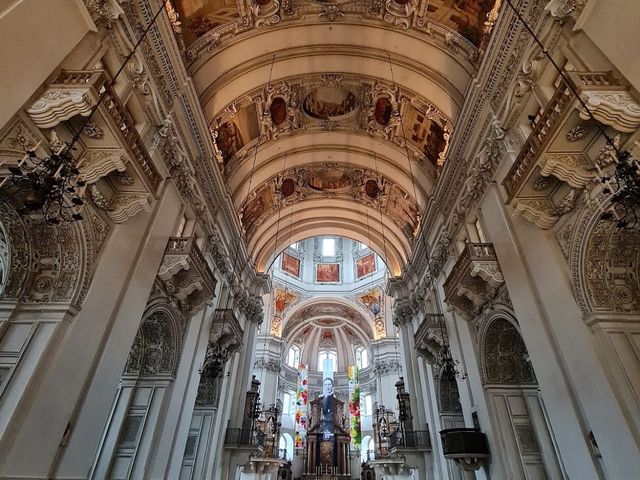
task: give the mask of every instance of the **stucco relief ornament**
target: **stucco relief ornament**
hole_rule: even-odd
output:
[[[257,28],[273,25],[279,23],[281,19],[279,14],[280,2],[279,0],[274,0],[265,5],[261,5],[257,2],[252,2],[251,7],[251,13],[253,17],[254,26]]]
[[[403,5],[399,4],[396,0],[385,0],[385,12],[383,18],[385,22],[398,26],[405,30],[410,27],[413,15],[415,11],[415,0],[410,1]]]
[[[108,28],[112,28],[114,23],[120,15],[124,15],[124,11],[120,6],[116,0],[83,0],[86,6],[93,19],[97,24],[101,24]]]
[[[323,10],[318,14],[318,18],[333,22],[337,20],[338,18],[342,18],[346,16],[344,12],[341,10],[339,5],[328,5],[323,8]]]
[[[559,22],[563,23],[569,18],[576,8],[575,1],[573,0],[550,0],[545,7],[545,11],[549,12],[550,15]]]

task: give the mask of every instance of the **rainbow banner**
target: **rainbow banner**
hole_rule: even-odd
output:
[[[308,422],[308,367],[301,363],[298,368],[298,374],[296,398],[295,427],[295,449],[304,449],[306,445]]]
[[[356,450],[360,448],[361,440],[361,425],[360,402],[359,369],[357,366],[348,366],[349,395],[350,428],[351,444],[352,450]]]

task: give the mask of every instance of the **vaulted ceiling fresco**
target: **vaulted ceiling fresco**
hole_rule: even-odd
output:
[[[327,330],[332,328],[356,327],[369,338],[373,338],[373,333],[372,322],[356,309],[350,306],[335,302],[322,301],[301,308],[293,313],[285,322],[282,337],[287,338],[302,325],[309,323],[322,327]]]
[[[320,234],[342,235],[366,243],[386,261],[393,275],[398,275],[411,254],[421,218],[446,163],[454,124],[481,58],[501,0],[236,0],[173,0],[178,14],[172,22],[208,123],[216,156],[211,167],[219,168],[238,213],[248,249],[259,271],[265,271],[287,243]]]
[[[315,163],[304,167],[288,169],[273,177],[266,183],[256,188],[242,206],[240,214],[243,228],[248,236],[252,235],[265,219],[278,210],[299,202],[316,198],[331,199],[342,198],[354,201],[379,211],[400,228],[410,242],[413,239],[420,225],[420,216],[416,200],[411,195],[389,179],[382,177],[373,170],[356,168],[348,165],[332,163]]]
[[[218,28],[222,34],[228,33],[229,29],[219,28],[235,22],[236,32],[251,25],[244,17],[253,16],[263,19],[258,26],[290,21],[296,21],[309,17],[323,21],[338,21],[356,17],[368,20],[377,20],[406,28],[422,29],[431,21],[458,33],[476,47],[480,47],[488,33],[497,9],[496,0],[372,0],[365,2],[358,0],[173,0],[180,15],[183,28],[182,35],[187,46],[210,31]]]

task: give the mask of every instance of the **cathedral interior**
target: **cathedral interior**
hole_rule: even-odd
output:
[[[0,10],[0,479],[13,480],[544,480],[632,480],[640,478],[640,6],[639,0],[4,0]]]

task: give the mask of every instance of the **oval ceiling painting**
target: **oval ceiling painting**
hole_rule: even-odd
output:
[[[310,173],[307,178],[307,183],[310,188],[320,191],[337,191],[349,188],[351,185],[351,178],[343,171],[336,168],[328,168]]]
[[[390,121],[392,110],[392,106],[389,100],[385,97],[381,97],[376,101],[374,114],[376,122],[384,126],[388,125]]]
[[[379,191],[379,189],[377,181],[372,179],[370,179],[366,181],[365,186],[365,191],[368,196],[373,199],[377,198]]]
[[[281,189],[282,195],[284,198],[291,196],[295,191],[295,183],[293,179],[291,178],[287,178],[282,181]]]
[[[271,119],[274,125],[280,125],[286,120],[287,116],[287,106],[285,100],[281,97],[276,97],[272,102],[270,108],[270,113]]]
[[[303,109],[306,114],[314,118],[322,120],[332,120],[339,121],[350,117],[356,113],[358,107],[358,103],[355,94],[339,86],[333,86],[331,87],[320,87],[314,90],[307,95],[303,102]]]

